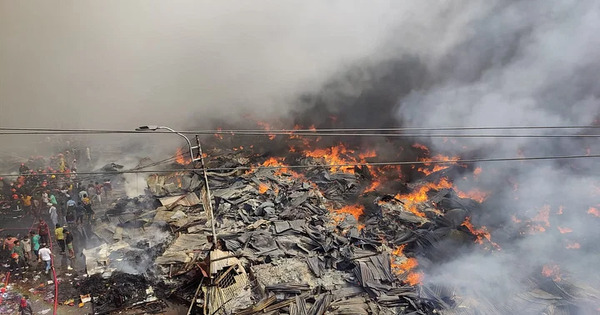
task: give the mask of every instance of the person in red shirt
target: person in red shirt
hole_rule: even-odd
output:
[[[39,222],[38,227],[38,231],[41,238],[41,242],[44,243],[49,244],[49,228],[46,222],[42,219],[40,219]]]
[[[11,235],[7,235],[7,236],[4,242],[3,247],[6,251],[6,249],[10,252],[11,252],[15,245],[14,243],[17,238],[16,238]]]

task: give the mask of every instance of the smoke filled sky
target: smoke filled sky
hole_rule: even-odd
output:
[[[295,113],[307,125],[325,121],[330,113],[339,114],[341,126],[380,127],[392,121],[398,125],[414,127],[458,126],[525,126],[598,124],[600,111],[600,0],[453,1],[126,1],[0,2],[0,126],[5,127],[111,128],[128,129],[147,124],[163,124],[180,129],[227,117],[237,122],[245,111],[274,116]],[[588,274],[598,263],[598,218],[588,213],[588,207],[598,206],[598,194],[590,193],[590,187],[600,187],[596,161],[482,164],[481,186],[495,193],[472,222],[490,227],[505,247],[498,253],[474,251],[429,269],[424,282],[455,286],[458,294],[475,296],[484,304],[508,314],[502,303],[515,293],[527,291],[526,281],[542,264],[557,263],[577,280],[600,281],[597,273]],[[436,151],[450,151],[461,156],[504,157],[600,153],[597,139],[462,139],[460,145],[440,138],[424,139]],[[534,219],[546,204],[551,212],[546,234],[523,235],[510,228],[512,215],[523,221]],[[560,235],[559,226],[576,230],[566,238]],[[566,241],[581,243],[578,250],[566,250]],[[523,313],[540,314],[538,309]]]
[[[369,1],[357,2],[350,5],[342,1],[255,1],[249,2],[175,1],[65,1],[58,3],[39,1],[1,1],[0,6],[0,124],[5,127],[83,127],[128,129],[143,124],[162,124],[182,128],[192,114],[201,123],[208,117],[234,116],[244,111],[284,111],[299,92],[315,89],[325,80],[347,64],[376,55],[379,48],[408,8],[390,1],[381,1],[374,5]]]

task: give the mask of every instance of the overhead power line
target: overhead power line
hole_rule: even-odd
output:
[[[600,158],[600,154],[588,155],[545,156],[533,157],[517,157],[495,158],[464,159],[421,161],[400,161],[378,162],[356,163],[338,164],[304,165],[259,166],[261,165],[250,166],[228,167],[221,167],[209,168],[206,170],[212,172],[221,171],[246,170],[275,169],[294,169],[315,168],[322,167],[326,168],[337,167],[372,166],[408,165],[439,164],[445,165],[466,164],[485,162],[531,161],[548,160],[561,160],[572,159],[595,158]],[[202,168],[177,168],[175,169],[153,170],[147,170],[135,169],[120,171],[94,172],[81,172],[75,174],[79,175],[113,175],[139,173],[166,173],[196,171],[202,171]],[[63,173],[47,173],[45,174],[25,174],[25,176],[68,175]],[[2,177],[23,176],[13,174],[0,174]]]
[[[213,135],[213,134],[237,136],[275,136],[279,135],[286,136],[319,137],[381,137],[404,138],[417,138],[421,137],[434,138],[595,138],[600,137],[600,134],[487,134],[451,133],[447,134],[431,133],[355,133],[309,132],[303,132],[291,131],[287,132],[257,131],[252,132],[244,131],[235,132],[211,131],[183,131],[184,134]],[[54,131],[50,132],[42,131],[14,131],[4,132],[0,131],[0,135],[80,135],[125,134],[171,134],[171,132],[164,132],[160,131],[152,132],[124,131]]]
[[[220,129],[182,130],[178,132],[189,134],[229,134],[233,133],[242,134],[294,134],[337,133],[343,133],[350,132],[354,133],[373,132],[380,132],[384,133],[412,131],[450,131],[473,130],[544,130],[561,129],[565,130],[572,129],[600,129],[600,126],[582,125],[572,125],[568,126],[481,126],[483,127],[469,126],[437,127],[409,127],[387,128],[322,128],[316,129],[310,128],[288,129]],[[16,128],[0,127],[0,131],[5,131],[1,134],[105,134],[132,134],[149,133],[146,131],[138,131],[131,129],[68,129],[46,128]],[[168,133],[171,131],[157,130],[152,132],[153,134]]]

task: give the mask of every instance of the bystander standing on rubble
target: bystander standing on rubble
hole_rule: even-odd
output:
[[[88,197],[88,193],[86,189],[80,188],[81,190],[79,192],[79,199],[82,200],[83,200],[83,199]]]
[[[47,190],[43,192],[41,198],[42,196],[42,203],[45,204],[49,203],[50,202],[49,197],[49,190],[48,192]]]
[[[84,202],[83,206],[85,210],[85,215],[87,223],[90,224],[92,221],[94,214],[94,212],[92,208],[92,204],[90,199],[86,199],[88,200],[84,200]]]
[[[90,182],[87,187],[88,196],[91,202],[93,203],[96,198],[96,190],[94,184]]]
[[[41,203],[39,199],[40,198],[39,196],[33,199],[32,210],[31,214],[33,218],[34,221],[39,220],[41,211]]]
[[[12,251],[15,245],[14,242],[18,239],[9,234],[4,241],[4,243],[3,248],[9,252],[10,253],[12,253]]]
[[[24,256],[25,261],[28,263],[31,261],[31,252],[32,250],[31,241],[27,234],[25,235],[22,240],[21,242],[23,246]]]
[[[80,201],[77,206],[76,209],[76,221],[74,221],[78,224],[83,224],[83,220],[85,213],[85,209],[83,204],[84,203]]]
[[[31,213],[32,201],[32,196],[28,194],[24,194],[22,198],[24,210],[28,213]]]
[[[65,242],[64,233],[64,229],[60,224],[56,224],[55,233],[55,237],[58,244],[61,250],[61,254],[64,254],[65,252],[66,245]]]
[[[102,197],[103,189],[103,185],[98,183],[99,182],[95,182],[96,194],[97,199],[100,204],[102,203]]]
[[[30,234],[31,238],[32,250],[37,260],[38,257],[39,259],[39,252],[38,254],[40,247],[40,235],[35,231],[31,231]]]
[[[45,264],[45,270],[46,274],[48,273],[52,266],[52,253],[45,243],[42,243],[38,253],[39,255],[39,261],[43,261]]]
[[[65,219],[68,225],[71,225],[75,223],[75,210],[76,204],[74,200],[70,199],[69,199],[66,204],[67,206],[66,212]]]
[[[19,315],[33,315],[33,311],[30,302],[28,301],[28,297],[29,296],[25,295],[21,298],[19,305]]]
[[[53,227],[54,225],[55,227],[58,223],[58,214],[57,209],[53,204],[49,203],[48,205],[50,208],[49,207],[49,212]]]
[[[15,253],[19,255],[23,260],[24,256],[24,249],[23,245],[20,240],[18,240],[18,239],[14,241],[14,246],[12,250],[13,255]]]
[[[41,242],[47,244],[49,243],[49,232],[50,234],[49,228],[45,220],[41,219],[40,218],[38,225],[38,233],[41,239]]]
[[[50,202],[51,204],[56,206],[58,203],[56,197],[54,193],[51,193],[49,197]]]
[[[19,279],[23,278],[21,273],[25,267],[25,263],[23,259],[20,255],[16,253],[12,253],[11,256],[10,264],[9,264],[11,272],[11,277],[14,279]]]
[[[66,229],[63,229],[64,237],[65,237],[65,241],[69,254],[69,258],[73,259],[75,256],[73,244],[73,240],[74,240],[71,232]]]
[[[25,163],[21,163],[20,167],[19,168],[19,172],[21,175],[25,174],[29,172],[29,167],[26,166]]]

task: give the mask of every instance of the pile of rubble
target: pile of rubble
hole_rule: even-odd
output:
[[[120,309],[163,299],[177,300],[190,305],[189,314],[252,314],[262,312],[277,314],[427,314],[435,312],[456,313],[457,302],[450,288],[420,285],[420,274],[416,269],[416,254],[421,266],[453,256],[446,248],[483,243],[493,249],[496,244],[485,238],[485,233],[468,225],[470,214],[479,210],[478,202],[458,197],[451,187],[434,186],[426,191],[426,200],[410,206],[399,196],[364,193],[366,169],[349,172],[333,172],[327,167],[315,165],[299,173],[283,167],[248,170],[235,168],[249,165],[250,161],[237,155],[216,160],[234,169],[223,173],[207,172],[213,203],[216,243],[212,233],[212,221],[206,209],[206,195],[201,174],[184,172],[149,176],[148,181],[149,195],[140,200],[124,198],[104,214],[104,223],[96,227],[96,234],[103,244],[85,252],[89,274],[101,274],[110,280],[90,279],[117,293],[93,300],[95,304]],[[132,295],[122,294],[124,277],[114,275],[115,271],[124,271],[145,279]],[[99,285],[92,285],[81,292],[99,296]],[[415,190],[426,181],[413,184],[409,189]]]

